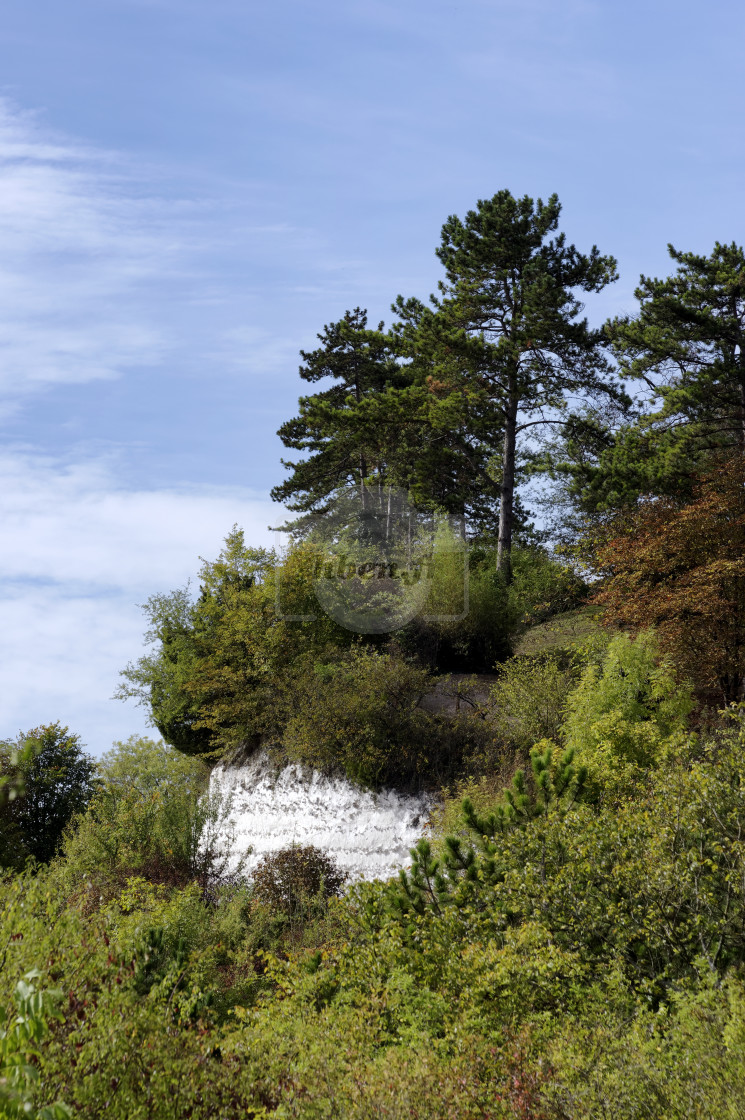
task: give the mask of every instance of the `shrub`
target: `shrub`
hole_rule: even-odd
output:
[[[630,1015],[627,1008],[613,1007],[615,1000],[589,1000],[580,1019],[565,1025],[551,1045],[555,1079],[548,1095],[554,1106],[549,1115],[588,1120],[599,1115],[612,1116],[617,1120],[637,1120],[643,1116],[663,1120],[694,1117],[698,1120],[740,1120],[745,1089],[745,1064],[742,1046],[745,1036],[745,990],[741,979],[731,975],[722,982],[704,974],[688,988],[673,994],[669,1005],[656,1012],[641,1007]]]
[[[62,995],[60,991],[49,989],[38,991],[35,983],[42,973],[35,969],[27,973],[15,988],[12,1008],[0,1007],[0,1116],[7,1120],[72,1120],[72,1111],[61,1101],[38,1109],[33,1106],[39,1079],[38,1065],[41,1057],[39,1048],[48,1032],[50,1021],[63,1019],[57,1007]]]
[[[362,883],[338,901],[310,896],[318,880],[297,890],[312,902],[301,940],[285,915],[294,903],[261,901],[256,893],[229,892],[224,905],[205,906],[195,885],[173,891],[133,877],[111,903],[84,918],[65,888],[61,863],[4,878],[0,892],[0,1004],[9,1002],[15,978],[41,965],[66,997],[39,1053],[34,1108],[64,1098],[76,1115],[125,1120],[223,1120],[267,1116],[448,1119],[596,1117],[739,1120],[743,1087],[745,900],[743,865],[745,731],[741,716],[708,740],[681,739],[679,760],[665,757],[633,797],[611,806],[582,803],[580,774],[568,752],[533,751],[533,779],[517,781],[493,807],[463,807],[463,826],[437,854],[420,846],[413,870],[396,884]],[[251,928],[253,905],[260,915],[280,914],[283,936],[258,946]],[[328,926],[314,923],[314,908],[328,901]]]
[[[576,749],[578,758],[588,765],[597,780],[609,779],[616,772],[621,783],[637,769],[650,767],[658,761],[665,740],[684,729],[694,705],[690,689],[677,681],[670,663],[659,658],[655,636],[650,632],[643,632],[635,640],[621,632],[612,639],[603,657],[585,668],[578,686],[568,697],[563,732],[566,742]]]
[[[492,706],[489,719],[497,734],[504,742],[518,749],[526,750],[542,739],[558,739],[568,694],[576,683],[578,674],[577,665],[553,651],[541,654],[516,656],[498,667],[498,680],[491,692]]]
[[[115,894],[131,875],[171,886],[182,886],[194,880],[204,889],[227,876],[231,858],[227,845],[220,844],[217,838],[229,815],[230,806],[208,790],[209,770],[200,759],[189,758],[162,743],[134,737],[102,757],[100,768],[103,785],[84,816],[67,829],[63,849],[66,876],[77,884],[88,882],[94,893]]]
[[[495,663],[509,657],[521,633],[528,627],[576,606],[584,600],[588,588],[571,568],[557,561],[541,548],[518,548],[513,551],[513,582],[507,587],[497,570],[495,548],[477,543],[469,550],[466,610],[465,617],[426,620],[419,616],[396,634],[396,640],[402,650],[442,672],[457,670],[479,672],[490,671]],[[456,615],[462,608],[464,575],[458,567],[459,555],[454,551],[445,572],[452,586],[450,597]],[[437,610],[437,594],[431,615],[449,613]]]
[[[215,757],[229,747],[257,743],[262,735],[276,733],[276,689],[295,660],[312,649],[317,652],[330,644],[348,645],[352,636],[321,612],[310,627],[284,618],[318,612],[313,593],[316,552],[305,544],[296,545],[280,563],[275,553],[245,545],[242,531],[234,527],[216,561],[203,561],[199,574],[200,594],[194,598],[188,587],[150,598],[144,608],[149,623],[144,640],[154,648],[122,671],[123,682],[117,692],[119,699],[133,698],[148,708],[154,724],[167,742],[187,754]]]
[[[84,811],[94,794],[96,788],[94,760],[83,752],[78,735],[70,733],[68,728],[56,723],[36,728],[19,736],[16,741],[0,743],[0,771],[15,797],[4,796],[0,789],[0,866],[20,867],[29,856],[40,863],[49,862],[55,854],[66,826],[75,814]]]
[[[253,896],[263,904],[276,909],[291,918],[307,916],[314,906],[322,905],[331,897],[339,894],[347,878],[346,873],[342,872],[331,857],[313,845],[293,846],[263,857],[253,875]]]
[[[588,591],[588,586],[572,566],[562,562],[540,547],[516,549],[513,554],[513,579],[510,588],[510,595],[518,623],[522,628],[541,623],[554,616],[576,608],[585,601]]]
[[[282,743],[290,758],[324,770],[342,770],[353,780],[372,787],[390,784],[409,784],[437,768],[437,745],[433,734],[434,718],[419,707],[419,702],[433,684],[433,679],[427,671],[404,659],[359,646],[331,663],[309,663],[294,681],[286,698],[288,717]]]

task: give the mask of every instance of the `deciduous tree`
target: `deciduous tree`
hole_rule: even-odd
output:
[[[35,728],[22,735],[14,742],[0,743],[0,773],[14,779],[21,795],[0,803],[0,866],[19,866],[30,856],[42,863],[49,862],[54,855],[68,821],[76,814],[84,811],[96,790],[95,763],[82,749],[80,737],[58,723]]]
[[[656,628],[664,652],[669,652],[683,671],[702,687],[716,689],[727,704],[740,699],[745,668],[745,458],[737,454],[695,483],[692,502],[683,504],[665,496],[643,502],[638,509],[615,524],[597,550],[598,565],[607,578],[595,601],[605,606],[607,620],[636,629]]]

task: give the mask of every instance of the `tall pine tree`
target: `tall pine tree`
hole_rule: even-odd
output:
[[[272,490],[272,497],[301,515],[290,526],[298,534],[314,515],[325,512],[331,499],[350,486],[357,487],[363,508],[380,488],[391,486],[406,490],[417,505],[447,512],[487,531],[493,527],[494,501],[487,488],[472,485],[476,472],[486,473],[490,450],[473,439],[468,425],[462,421],[462,402],[452,397],[435,408],[426,375],[431,368],[421,354],[407,351],[400,336],[383,333],[383,323],[374,330],[368,329],[366,311],[356,308],[317,335],[321,345],[312,352],[301,351],[300,378],[311,383],[332,377],[332,385],[300,399],[299,415],[283,424],[278,433],[287,448],[304,453],[304,458],[284,464],[290,476]]]
[[[642,276],[635,294],[640,303],[639,314],[612,320],[607,329],[624,375],[644,381],[658,407],[651,418],[659,430],[672,433],[685,432],[686,438],[703,451],[736,448],[745,454],[745,253],[737,244],[724,245],[717,242],[710,256],[681,252],[668,245],[669,254],[678,267],[675,273],[663,281]]]
[[[515,524],[518,459],[521,440],[543,426],[567,421],[576,398],[623,397],[599,348],[601,336],[580,317],[583,307],[575,292],[597,292],[616,278],[616,261],[601,255],[595,246],[584,255],[556,232],[561,208],[556,194],[545,203],[526,196],[518,200],[504,189],[460,218],[452,215],[444,225],[438,254],[447,274],[429,308],[418,300],[398,298],[395,308],[401,317],[400,336],[413,352],[432,364],[427,380],[435,410],[448,410],[464,432],[463,445],[490,449],[491,464],[479,466],[478,485],[499,492],[498,566],[508,583],[511,578],[511,548]]]

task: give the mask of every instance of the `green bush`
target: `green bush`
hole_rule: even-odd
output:
[[[433,685],[433,679],[427,671],[404,659],[358,646],[332,663],[309,663],[292,684],[286,701],[288,714],[282,741],[288,757],[323,770],[341,770],[353,780],[372,787],[413,783],[428,773],[437,773],[438,763],[436,738],[433,734],[434,718],[419,707],[420,700]]]
[[[151,740],[133,737],[102,757],[100,764],[102,785],[85,814],[70,825],[63,841],[64,870],[72,888],[86,891],[91,897],[116,895],[129,877],[136,876],[165,885],[182,886],[195,880],[204,889],[227,876],[232,856],[227,846],[218,842],[218,835],[229,816],[229,805],[208,791],[209,770],[201,760],[186,757],[173,748]]]
[[[396,642],[405,653],[420,660],[439,672],[455,671],[487,672],[510,656],[520,636],[527,628],[583,602],[587,592],[586,586],[570,567],[560,563],[540,548],[518,548],[513,551],[513,580],[508,588],[496,569],[496,548],[476,544],[469,549],[465,604],[467,608],[464,617],[457,617],[463,609],[464,576],[461,557],[456,550],[442,559],[443,572],[435,572],[446,586],[443,590],[433,589],[431,607],[396,634]],[[443,604],[452,604],[452,611],[437,608]],[[427,615],[442,616],[429,619]]]
[[[34,1104],[39,1078],[38,1064],[41,1058],[40,1048],[49,1030],[50,1021],[63,1019],[57,1008],[62,992],[52,989],[37,990],[35,983],[42,974],[35,969],[30,971],[17,983],[13,995],[13,1004],[10,1008],[0,1007],[0,1116],[7,1120],[72,1120],[72,1111],[61,1101],[37,1109]]]
[[[541,654],[516,656],[497,667],[498,680],[491,692],[490,722],[501,740],[512,747],[524,751],[543,739],[558,739],[564,719],[567,696],[577,682],[578,669],[575,663],[554,652]]]
[[[74,815],[85,810],[96,789],[94,760],[83,752],[79,737],[57,723],[36,728],[19,736],[16,741],[0,743],[0,773],[5,784],[5,792],[0,787],[0,867],[21,867],[28,857],[42,864],[49,862],[56,852],[66,826]]]
[[[554,1082],[548,1088],[549,1116],[587,1118],[610,1114],[619,1120],[678,1120],[689,1117],[699,1120],[740,1120],[745,1092],[745,989],[741,978],[731,975],[721,984],[704,969],[700,978],[688,988],[674,993],[669,1004],[655,1011],[641,1007],[618,1006],[618,999],[591,999],[584,1005],[582,1017],[567,1022],[550,1045]]]
[[[584,802],[581,771],[567,751],[535,750],[533,779],[517,780],[493,806],[467,807],[450,841],[417,852],[414,869],[397,884],[367,883],[329,901],[324,925],[311,916],[300,937],[268,923],[281,906],[237,887],[206,903],[197,884],[170,886],[132,875],[117,892],[86,913],[70,894],[62,858],[35,873],[8,874],[0,892],[0,1003],[7,1004],[16,978],[39,967],[65,995],[39,1049],[34,1108],[65,1099],[75,1114],[112,1120],[294,1116],[301,1118],[499,1118],[503,1120],[609,1116],[663,1119],[737,1117],[743,1080],[745,929],[744,855],[745,729],[739,719],[702,742],[682,736],[631,795],[612,805]]]
[[[264,856],[254,871],[252,877],[253,897],[268,907],[283,914],[292,919],[304,919],[319,910],[323,910],[328,899],[339,894],[347,876],[340,871],[333,858],[313,845],[294,845],[285,849]]]
[[[319,611],[313,593],[317,551],[307,544],[296,545],[281,562],[275,553],[245,545],[243,532],[234,527],[216,561],[201,563],[199,596],[193,596],[188,587],[150,598],[144,607],[149,624],[144,638],[153,649],[123,670],[118,697],[143,703],[163,738],[186,754],[218,757],[227,748],[258,744],[262,736],[278,733],[276,693],[296,660],[311,651],[317,654],[329,646],[348,646],[352,635]],[[313,622],[291,621],[294,616],[317,615]]]
[[[660,659],[653,634],[647,631],[634,639],[623,633],[614,636],[604,653],[586,667],[578,685],[568,696],[563,733],[566,742],[576,749],[578,758],[588,765],[595,781],[601,788],[609,782],[620,790],[637,774],[660,761],[667,741],[685,728],[694,703],[689,686],[677,680],[670,664]]]

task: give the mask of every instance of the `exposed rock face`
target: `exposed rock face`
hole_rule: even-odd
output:
[[[233,848],[239,855],[252,847],[243,872],[249,875],[264,854],[286,848],[294,842],[304,845],[312,844],[331,855],[351,879],[388,878],[410,862],[409,850],[424,833],[434,799],[426,795],[410,796],[390,790],[374,793],[360,789],[343,777],[330,777],[296,764],[277,769],[263,750],[241,765],[219,765],[211,776],[211,791],[232,799],[230,818],[233,828]]]

